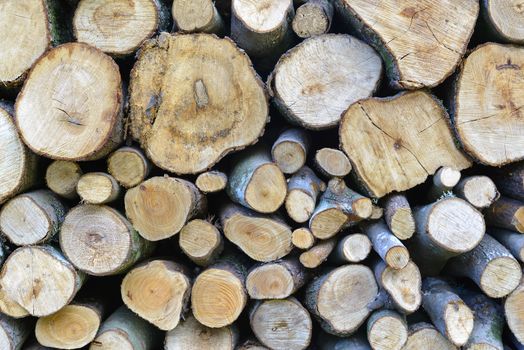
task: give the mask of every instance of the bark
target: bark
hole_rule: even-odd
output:
[[[384,198],[383,202],[384,210],[384,219],[389,228],[394,235],[401,240],[405,240],[411,238],[415,232],[415,222],[410,205],[405,195],[400,193],[393,193]]]
[[[208,0],[186,1],[188,0],[173,0],[172,13],[174,24],[178,31],[189,33],[200,32],[222,34],[225,30],[223,21],[214,4],[214,1]]]
[[[281,133],[273,145],[271,151],[272,158],[273,160],[285,174],[293,174],[303,167],[306,161],[308,155],[310,142],[309,136],[304,129],[293,128],[295,129],[289,129]]]
[[[521,279],[519,286],[507,297],[503,304],[505,317],[508,326],[515,338],[517,342],[524,344],[524,311],[523,313],[524,305],[524,279]]]
[[[292,233],[292,244],[297,248],[302,250],[306,250],[311,248],[315,245],[316,239],[308,228],[303,227],[301,228],[295,229]]]
[[[432,350],[459,350],[452,343],[436,330],[432,324],[421,322],[411,325],[410,324],[408,339],[403,349],[404,350],[417,350],[421,349]]]
[[[326,178],[337,177],[344,177],[350,173],[352,169],[350,162],[346,155],[341,151],[337,149],[327,148],[323,148],[318,150],[315,154],[314,162],[316,167],[321,174]]]
[[[364,233],[368,236],[372,243],[374,250],[382,259],[389,266],[396,269],[401,269],[405,267],[410,260],[410,255],[408,250],[402,243],[388,228],[383,221],[375,221],[377,222],[366,223],[361,225]]]
[[[225,189],[227,185],[228,179],[227,175],[222,172],[214,170],[215,171],[210,171],[200,174],[197,178],[195,183],[199,190],[205,193],[213,193],[221,191]]]
[[[191,259],[196,264],[200,266],[207,266],[215,262],[216,260],[222,252],[224,247],[224,240],[220,232],[215,225],[207,221],[199,219],[195,219],[187,223],[180,232],[179,243],[180,247],[187,257]]]
[[[522,202],[505,197],[501,197],[490,206],[485,212],[485,216],[486,220],[490,225],[510,230],[516,231],[520,233],[524,233],[524,203]]]
[[[325,183],[320,180],[311,169],[305,166],[300,169],[289,179],[287,187],[287,195],[285,201],[285,207],[288,214],[295,222],[302,223],[309,220],[315,208],[319,194],[326,189]]]
[[[234,350],[269,350],[268,348],[262,345],[257,341],[252,339],[248,339],[245,341]]]
[[[305,267],[311,269],[317,268],[319,266],[325,261],[334,249],[337,242],[335,238],[324,240],[318,242],[311,248],[301,254],[299,258],[300,263]]]
[[[320,350],[372,350],[366,338],[363,334],[358,334],[343,338],[324,333],[321,333],[318,342],[318,346]]]
[[[522,20],[521,17],[521,8],[519,3],[508,1],[484,0],[481,3],[482,14],[491,32],[496,35],[498,39],[506,42],[518,44],[524,43],[524,32],[521,27]]]
[[[33,321],[29,319],[15,319],[2,314],[0,314],[0,327],[1,331],[0,340],[0,348],[7,350],[21,350],[24,343],[31,333],[33,328]]]
[[[488,233],[506,248],[515,258],[521,262],[524,262],[524,235],[520,233],[503,229],[489,228]]]
[[[432,201],[438,200],[440,198],[446,193],[451,191],[459,182],[461,178],[461,172],[451,167],[441,167],[433,176],[432,181],[432,185],[430,189],[429,188],[428,198]]]
[[[498,190],[504,195],[514,199],[524,201],[524,162],[521,162],[498,169],[494,169],[495,173],[491,176],[496,185]]]
[[[373,350],[401,350],[407,340],[408,334],[408,326],[406,322],[405,316],[401,315],[394,311],[384,309],[376,311],[372,314],[370,316],[367,322],[367,338]]]
[[[87,173],[81,176],[77,184],[77,192],[82,202],[90,204],[106,204],[114,201],[119,198],[121,191],[120,187],[116,179],[111,175],[101,172],[90,172],[92,173]]]
[[[355,263],[361,262],[367,258],[372,248],[372,244],[370,240],[366,235],[358,233],[353,233],[355,234],[350,234],[340,239],[335,249],[330,257],[330,260],[338,264]]]
[[[299,7],[296,11],[296,13],[292,23],[292,28],[296,35],[304,39],[329,32],[333,19],[334,9],[332,3],[327,0],[310,0]]]
[[[488,176],[471,176],[465,178],[457,184],[454,190],[458,197],[467,201],[475,207],[480,210],[488,207],[501,196],[500,195],[493,181]]]
[[[47,168],[45,176],[47,187],[56,194],[66,199],[72,200],[78,197],[76,190],[77,185],[80,178],[83,174],[82,170],[78,164],[74,162],[57,160],[52,162]]]
[[[151,170],[151,164],[139,148],[133,147],[125,146],[118,149],[111,154],[109,156],[107,160],[108,170],[109,174],[113,176],[118,182],[122,186],[126,188],[131,188],[143,182],[148,176]]]

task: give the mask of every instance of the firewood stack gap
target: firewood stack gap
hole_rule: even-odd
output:
[[[507,0],[0,0],[0,350],[75,349],[104,350],[316,350],[524,350],[524,2]]]

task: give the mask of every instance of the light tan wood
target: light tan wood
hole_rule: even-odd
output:
[[[272,158],[273,160],[285,174],[293,174],[304,166],[308,154],[310,141],[309,136],[304,129],[293,128],[295,129],[289,129],[281,133],[273,145],[271,151]]]
[[[370,316],[367,322],[367,338],[373,350],[398,350],[402,349],[408,338],[408,327],[404,316],[394,311],[384,309],[375,312]]]
[[[335,237],[330,239],[318,241],[313,247],[302,253],[299,257],[300,262],[304,267],[312,269],[317,267],[321,265],[328,257],[336,246],[336,241]]]
[[[301,249],[308,249],[312,247],[315,243],[316,239],[308,228],[302,227],[303,228],[298,228],[293,231],[292,234],[292,243],[296,248]]]
[[[382,203],[384,207],[384,218],[386,223],[394,235],[401,240],[405,240],[411,238],[415,232],[415,220],[409,203],[405,195],[398,193],[393,193],[385,197]]]
[[[428,198],[431,200],[436,200],[444,196],[448,193],[457,185],[461,178],[461,172],[451,167],[444,166],[437,170],[432,179],[432,185],[428,193]]]
[[[288,181],[287,194],[285,201],[285,208],[287,213],[295,222],[302,223],[308,221],[315,209],[318,196],[326,189],[325,183],[319,179],[313,171],[306,166],[304,166],[297,171]]]
[[[483,209],[488,207],[501,196],[500,195],[494,182],[488,176],[471,176],[465,178],[456,186],[454,190],[457,196],[469,202],[470,204],[479,209]]]
[[[494,32],[503,40],[520,44],[524,42],[524,30],[522,25],[524,20],[522,3],[518,0],[481,0],[487,21],[491,26]]]
[[[57,160],[52,162],[47,168],[45,177],[46,183],[49,189],[58,195],[67,199],[76,199],[78,196],[76,189],[79,180],[82,175],[82,170],[78,164],[74,162]]]
[[[345,113],[342,119],[339,132],[340,133],[341,147],[348,156],[360,181],[370,194],[376,197],[381,197],[391,192],[407,190],[423,182],[441,166],[449,166],[461,171],[472,164],[457,148],[450,128],[448,115],[441,103],[436,98],[424,91],[399,94],[393,97],[365,99],[353,104]]]
[[[341,238],[337,245],[336,249],[333,253],[333,260],[339,263],[357,263],[362,261],[367,258],[372,248],[372,244],[370,240],[366,235],[359,233],[353,233]]]
[[[8,295],[6,291],[0,286],[0,313],[4,314],[10,317],[18,319],[19,318],[23,318],[30,315],[29,312]]]
[[[139,148],[126,146],[118,149],[110,155],[107,160],[109,174],[113,176],[117,180],[119,184],[126,188],[130,188],[136,186],[146,179],[151,169],[150,163]]]
[[[331,26],[334,11],[332,3],[327,0],[309,0],[304,4],[297,8],[295,16],[293,19],[292,26],[294,32],[301,38],[308,38],[312,36],[324,34],[328,32]]]
[[[148,156],[156,165],[171,172],[184,174],[197,173],[207,170],[224,156],[234,150],[239,150],[256,141],[261,134],[268,119],[268,104],[263,85],[253,69],[247,55],[239,50],[231,40],[204,34],[180,35],[175,36],[164,33],[157,38],[146,43],[140,52],[138,59],[131,73],[130,90],[130,108],[131,132],[134,138],[138,140]],[[175,65],[177,69],[167,69]]]
[[[209,171],[204,173],[203,173],[198,176],[195,183],[199,190],[205,193],[212,193],[221,191],[225,189],[228,181],[228,177],[225,173],[218,171]]]
[[[201,266],[206,266],[214,262],[222,252],[224,245],[224,241],[220,232],[216,226],[207,221],[199,219],[194,219],[186,224],[180,231],[179,244],[182,250],[192,261]]]
[[[490,206],[490,207],[485,210],[485,216],[486,220],[490,225],[507,229],[521,233],[524,233],[524,202],[506,197],[501,197]]]
[[[122,141],[123,135],[122,115],[123,101],[122,83],[117,64],[108,56],[93,47],[80,43],[67,43],[49,51],[33,67],[16,102],[16,122],[21,135],[27,145],[35,152],[50,158],[64,160],[89,160],[98,159],[106,155]]]
[[[168,238],[178,233],[186,223],[189,220],[202,213],[206,204],[205,198],[193,184],[185,180],[166,176],[162,177],[158,176],[149,179],[137,186],[128,190],[124,198],[126,215],[137,230],[141,236],[151,241],[156,241]]]
[[[91,204],[106,204],[114,201],[120,196],[120,186],[114,177],[108,174],[101,172],[93,172],[82,175],[77,184],[77,192],[83,202]]]
[[[422,349],[431,350],[457,350],[459,349],[455,346],[434,328],[434,326],[428,323],[421,322],[410,326],[408,338],[403,350],[418,350]]]
[[[131,310],[141,317],[162,330],[167,331],[174,329],[179,323],[188,305],[191,287],[191,283],[186,270],[183,266],[168,260],[153,260],[135,267],[127,273],[122,282],[121,287],[121,296],[123,301],[127,306]]]
[[[352,167],[346,155],[341,151],[336,149],[328,148],[323,148],[316,151],[314,160],[317,167],[322,174],[327,177],[343,177],[349,174],[352,169]]]
[[[251,299],[283,299],[288,297],[293,294],[304,285],[308,278],[308,275],[304,268],[296,258],[288,258],[283,260],[257,265],[250,270],[246,278],[246,289]]]
[[[223,32],[224,28],[224,23],[212,0],[174,0],[172,6],[172,15],[174,24],[179,31],[191,33],[196,32],[215,33],[219,34]]]
[[[519,342],[524,343],[524,279],[522,279],[518,287],[508,296],[504,302],[504,310],[505,316],[508,326],[513,334]]]
[[[372,243],[373,248],[375,251],[387,265],[395,269],[401,269],[405,267],[410,260],[410,254],[408,250],[396,236],[391,232],[383,221],[376,221],[372,222],[368,222],[361,225],[363,232],[368,236]]]

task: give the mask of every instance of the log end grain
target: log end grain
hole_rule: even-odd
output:
[[[270,213],[276,211],[284,202],[287,191],[286,180],[279,167],[275,164],[271,163],[267,163],[257,168],[253,174],[250,181],[245,190],[245,200],[253,210],[263,213]]]
[[[402,349],[408,338],[408,328],[404,317],[395,312],[390,310],[379,310],[371,315],[368,320],[367,335],[368,340],[373,350]]]
[[[195,32],[217,33],[223,30],[223,22],[212,0],[194,0],[190,1],[184,0],[174,0],[172,6],[172,14],[177,30],[188,33]]]
[[[315,238],[311,232],[308,228],[297,228],[299,229],[295,229],[292,233],[292,243],[296,248],[301,249],[307,249],[311,248],[314,244],[315,242]]]
[[[452,302],[447,305],[444,310],[443,317],[445,321],[446,328],[446,332],[448,339],[458,346],[466,344],[473,330],[474,324],[474,315],[470,308],[463,302],[459,301],[460,302]]]
[[[128,188],[136,186],[145,180],[150,170],[150,166],[149,162],[139,149],[132,147],[122,147],[111,154],[107,159],[108,171],[123,187]]]
[[[228,181],[227,175],[222,172],[218,171],[210,171],[200,174],[197,178],[195,184],[203,193],[211,193],[218,192],[225,189]]]
[[[458,196],[466,200],[475,207],[481,209],[489,207],[493,202],[499,198],[499,193],[493,181],[488,176],[472,176],[464,179],[458,184],[455,190]]]
[[[238,335],[234,327],[228,326],[217,328],[210,328],[200,324],[191,314],[175,328],[167,332],[165,340],[165,350],[189,350],[210,349],[212,348],[228,350],[233,350],[237,342]]]
[[[93,172],[82,175],[77,184],[76,191],[83,202],[91,204],[103,204],[111,202],[117,199],[120,193],[120,188],[115,178],[108,174],[100,172]]]
[[[317,166],[322,173],[329,177],[344,177],[349,174],[352,169],[351,163],[345,154],[341,151],[336,149],[328,148],[322,148],[315,153],[314,161]]]
[[[315,208],[316,202],[310,195],[298,189],[293,189],[289,191],[285,200],[285,205],[286,211],[291,218],[296,222],[301,223],[306,222],[311,216]]]
[[[504,311],[507,322],[510,329],[519,342],[524,343],[524,280],[522,280],[520,284],[506,299],[504,303]]]
[[[417,350],[427,348],[433,349],[446,350],[457,350],[458,348],[453,345],[449,340],[435,329],[433,325],[426,323],[418,323],[410,326],[408,338],[403,350]]]
[[[47,168],[45,177],[46,183],[50,190],[62,197],[69,199],[74,199],[78,197],[76,190],[77,185],[79,180],[82,175],[82,170],[77,163],[69,161],[53,161]]]
[[[222,251],[223,247],[223,239],[219,231],[216,226],[204,220],[196,219],[187,223],[180,231],[179,244],[183,252],[195,263],[202,266],[207,266],[215,260]]]
[[[411,261],[402,269],[394,269],[390,267],[386,267],[376,279],[380,278],[380,283],[389,294],[398,306],[407,313],[411,313],[415,311],[420,307],[422,300],[421,286],[422,280],[421,274],[416,264]]]
[[[252,299],[282,299],[291,295],[294,290],[294,281],[291,272],[282,265],[277,263],[268,263],[252,270],[246,277],[246,288],[249,295]]]
[[[333,15],[333,6],[329,1],[319,0],[306,3],[300,6],[297,10],[292,22],[292,30],[301,38],[306,38],[327,33],[330,29]]]
[[[522,270],[518,262],[513,257],[499,257],[489,261],[480,278],[480,285],[483,291],[489,296],[493,298],[500,298],[509,294],[518,286],[522,275]]]
[[[522,28],[522,10],[523,12],[522,4],[515,0],[501,1],[491,0],[487,0],[482,2],[484,14],[492,28],[498,36],[507,41],[520,44],[524,42],[524,31]]]

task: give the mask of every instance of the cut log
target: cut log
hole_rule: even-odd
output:
[[[124,306],[121,306],[104,321],[95,339],[90,345],[89,350],[110,350],[114,349],[125,350],[155,350],[161,348],[163,334],[152,325],[147,322],[136,315]]]
[[[506,248],[490,236],[486,234],[478,246],[471,251],[465,253],[450,260],[448,264],[448,269],[452,274],[469,278],[475,282],[485,294],[492,298],[501,298],[508,295],[517,287],[522,276],[521,267],[517,261]]]
[[[505,316],[508,326],[515,337],[520,343],[524,344],[524,279],[522,279],[519,286],[508,296],[504,302],[504,310]]]
[[[174,173],[189,174],[203,172],[212,166],[231,151],[241,149],[255,142],[262,133],[268,118],[268,103],[263,84],[252,67],[248,56],[237,48],[231,40],[218,38],[208,34],[174,35],[163,33],[157,38],[148,41],[140,51],[137,61],[131,73],[130,90],[130,108],[131,132],[134,138],[138,140],[148,156],[157,166]]]
[[[246,305],[248,298],[245,288],[245,280],[247,273],[245,263],[238,257],[231,255],[227,255],[218,262],[205,270],[198,275],[194,282],[191,294],[191,302],[193,315],[202,325],[212,328],[218,328],[230,325],[237,319]]]
[[[64,220],[66,209],[57,196],[48,190],[37,190],[19,195],[9,201],[1,208],[0,215],[0,230],[8,239],[12,243],[19,246],[24,245],[30,245],[44,243],[53,238],[59,230],[60,225]]]
[[[493,181],[488,176],[471,176],[465,178],[457,184],[454,190],[457,196],[467,201],[478,209],[483,209],[489,207],[492,203],[498,199],[500,195]]]
[[[18,193],[26,190],[34,185],[38,181],[37,158],[33,153],[29,151],[22,141],[20,137],[8,107],[4,108],[0,105],[0,146],[3,155],[0,159],[0,204],[4,202]]]
[[[218,171],[210,171],[201,174],[198,176],[195,183],[199,190],[205,193],[212,193],[221,191],[225,189],[228,181],[227,175],[222,172]]]
[[[497,188],[502,194],[511,198],[519,200],[524,201],[524,162],[519,162],[497,170],[492,177],[497,186]]]
[[[484,212],[487,223],[493,226],[524,233],[524,202],[522,202],[505,197],[501,197],[496,201]]]
[[[172,6],[172,14],[174,25],[179,31],[187,33],[200,32],[220,34],[224,32],[224,24],[221,16],[218,12],[212,0],[174,0]]]
[[[396,0],[388,0],[382,3],[370,3],[365,0],[337,0],[335,3],[340,14],[381,53],[382,57],[386,63],[387,73],[392,86],[399,89],[416,89],[424,87],[433,87],[439,84],[452,74],[466,51],[469,40],[473,32],[479,11],[479,2],[474,0],[467,0],[459,4],[452,0],[447,0],[436,3],[430,0],[410,0],[401,4]]]
[[[305,252],[302,253],[299,258],[300,263],[305,267],[311,269],[317,268],[319,266],[327,259],[336,246],[337,242],[335,238],[330,239],[321,241]]]
[[[287,195],[285,201],[285,208],[290,218],[296,222],[301,223],[308,221],[315,208],[318,195],[327,188],[326,187],[325,183],[320,180],[311,169],[306,166],[304,166],[289,179],[287,187]]]
[[[275,104],[282,114],[290,121],[306,128],[315,130],[335,127],[339,123],[341,114],[351,104],[363,98],[371,96],[378,87],[382,71],[382,63],[377,53],[369,46],[353,37],[343,34],[326,34],[307,39],[287,52],[278,62],[268,81],[268,85]]]
[[[200,266],[207,266],[214,262],[222,252],[224,247],[224,241],[219,231],[216,226],[207,221],[199,219],[195,219],[187,223],[180,231],[179,244],[183,252],[195,263]]]
[[[436,330],[434,326],[428,323],[422,322],[411,325],[409,328],[408,338],[403,350],[418,350],[422,349],[429,350],[459,350],[452,343]]]
[[[4,289],[0,286],[0,313],[16,319],[23,318],[30,315],[28,311],[10,297]]]
[[[227,188],[227,193],[232,200],[246,207],[262,213],[271,213],[276,211],[284,202],[287,192],[286,180],[282,172],[278,166],[272,162],[270,155],[262,145],[257,147],[242,155],[237,159],[230,173]]]
[[[413,258],[423,273],[427,275],[437,275],[444,266],[449,258],[470,251],[478,245],[485,233],[485,225],[483,215],[464,200],[456,198],[447,198],[415,209],[416,233],[411,240],[407,243]]]
[[[292,22],[292,28],[296,35],[301,38],[307,38],[329,32],[333,18],[334,10],[332,3],[328,0],[309,0],[298,8]]]
[[[150,255],[154,247],[152,243],[141,238],[127,219],[114,209],[109,207],[86,204],[76,206],[68,212],[62,225],[59,236],[60,240],[60,246],[64,254],[74,266],[90,275],[99,276],[113,275],[125,272],[138,261]]]
[[[342,118],[339,131],[342,149],[348,156],[363,187],[374,197],[381,197],[391,192],[407,190],[423,182],[440,167],[447,166],[459,170],[469,167],[471,163],[457,147],[450,128],[447,112],[436,98],[424,91],[416,91],[385,98],[373,98],[360,101],[349,107]],[[436,5],[427,5],[431,8]]]
[[[410,255],[407,249],[398,238],[393,235],[383,221],[376,221],[371,223],[361,224],[364,233],[368,236],[372,243],[374,250],[382,259],[389,266],[396,269],[401,269],[405,267],[410,260]]]
[[[128,272],[122,282],[121,289],[121,296],[123,301],[130,310],[162,330],[167,331],[174,329],[178,324],[184,313],[187,310],[191,287],[191,283],[189,278],[187,269],[181,265],[168,260],[154,260],[138,265]]]
[[[120,186],[114,177],[108,174],[101,172],[93,172],[82,175],[77,184],[77,192],[83,202],[91,204],[106,204],[114,201],[120,196]]]
[[[107,160],[108,168],[108,172],[117,180],[119,184],[126,188],[130,188],[136,186],[146,179],[151,169],[150,163],[139,148],[126,146],[118,149],[110,155]]]
[[[179,232],[188,220],[200,215],[205,211],[206,204],[206,199],[192,183],[182,179],[165,176],[161,177],[159,176],[148,179],[139,185],[127,191],[124,199],[126,215],[143,238],[152,241],[156,241],[168,238],[173,236]]]
[[[22,349],[23,344],[32,332],[33,326],[33,322],[29,319],[16,319],[0,314],[0,348],[4,350],[18,350]]]
[[[264,262],[272,261],[286,256],[292,249],[291,237],[292,233],[290,228],[281,217],[274,215],[268,216],[251,211],[248,209],[234,204],[230,204],[223,207],[220,216],[224,234],[228,240],[236,245],[247,255],[252,259],[257,261]]]
[[[81,0],[76,8],[73,20],[73,28],[74,34],[78,41],[86,43],[114,56],[123,56],[132,54],[141,46],[143,42],[151,37],[159,30],[167,30],[170,20],[169,10],[164,6],[162,1],[154,0],[113,1],[107,0]]]
[[[234,350],[270,350],[270,349],[262,345],[257,341],[250,339],[248,339],[245,341]]]
[[[372,350],[367,340],[365,335],[359,333],[355,335],[348,337],[340,337],[329,334],[322,332],[317,340],[317,344],[320,350]]]
[[[198,350],[205,349],[228,350],[234,350],[238,340],[238,332],[234,326],[227,326],[219,328],[210,328],[201,324],[191,315],[181,321],[177,327],[167,332],[164,345],[164,350]]]
[[[77,198],[78,196],[76,189],[78,182],[83,173],[81,168],[77,163],[69,161],[59,161],[54,161],[47,167],[45,178],[47,186],[51,191],[64,198],[72,200]]]
[[[95,337],[102,322],[103,315],[104,310],[102,304],[95,302],[76,302],[67,305],[54,314],[39,318],[36,324],[35,331],[36,338],[41,345],[59,349],[75,349],[83,347],[89,344]]]
[[[11,254],[4,264],[0,273],[0,285],[10,299],[28,311],[31,315],[40,317],[49,315],[59,310],[71,301],[82,285],[85,279],[85,274],[75,270],[73,265],[57,250],[50,246],[32,246],[20,247]]]
[[[390,310],[380,310],[374,312],[369,318],[367,322],[367,338],[373,350],[401,350],[406,342],[408,335],[408,327],[404,316]]]
[[[308,275],[304,268],[297,259],[288,258],[288,259],[281,260],[260,265],[253,267],[249,272],[246,278],[246,289],[251,299],[283,299],[288,297],[295,293],[300,288],[304,285],[308,278]]]
[[[294,230],[292,233],[292,237],[291,239],[294,246],[299,249],[304,250],[310,249],[315,244],[316,240],[312,233],[311,232],[308,228],[302,227],[304,228],[299,228]]]
[[[415,222],[410,205],[405,195],[400,193],[394,193],[387,196],[383,201],[384,211],[384,219],[389,228],[394,235],[401,240],[405,240],[411,238],[415,232]]]
[[[352,169],[351,163],[345,154],[341,151],[336,149],[328,148],[323,148],[316,151],[314,160],[316,167],[322,175],[328,178],[335,177],[344,177],[349,174]]]
[[[250,311],[249,317],[251,327],[255,335],[262,344],[272,349],[278,349],[301,350],[307,348],[311,341],[313,327],[311,318],[308,311],[294,297],[282,300],[274,300],[260,301],[255,303]]]
[[[39,59],[31,70],[23,87],[17,98],[15,108],[17,126],[26,145],[36,153],[52,159],[67,160],[89,160],[100,159],[114,149],[123,140],[123,95],[121,78],[117,64],[108,56],[91,46],[80,43],[68,43],[51,50]]]
[[[283,132],[278,138],[273,145],[271,151],[272,158],[273,160],[285,174],[293,174],[299,170],[305,164],[309,149],[310,142],[309,137],[305,130],[296,128],[297,129],[289,129]]]
[[[451,191],[459,182],[461,178],[461,172],[451,167],[446,167],[444,166],[437,170],[432,179],[432,185],[428,193],[428,198],[432,201],[436,200],[440,198],[445,194]]]
[[[502,229],[490,228],[487,232],[498,241],[505,247],[509,250],[514,257],[521,262],[524,262],[524,235],[520,233],[512,231]]]
[[[370,217],[372,213],[372,201],[368,198],[364,197],[346,186],[344,180],[339,178],[334,178],[329,181],[327,189],[321,196],[320,201],[312,215],[309,222],[309,226],[314,236],[320,239],[326,239],[332,237],[345,227]]]
[[[524,158],[524,142],[522,137],[524,126],[520,110],[524,100],[518,92],[524,89],[523,74],[520,67],[524,64],[524,49],[514,46],[506,46],[494,43],[487,43],[477,48],[467,57],[457,79],[451,107],[454,125],[459,139],[465,151],[482,164],[493,166],[501,166]]]
[[[372,247],[372,244],[370,240],[366,235],[358,233],[350,234],[342,238],[338,243],[333,253],[330,258],[333,261],[340,264],[353,263],[357,263],[362,261],[366,259],[371,251]]]
[[[423,293],[422,306],[431,319],[436,328],[450,341],[455,345],[459,347],[465,345],[469,338],[473,330],[474,324],[474,315],[472,311],[466,304],[444,280],[436,278],[426,278],[423,282],[422,287]]]
[[[513,0],[483,0],[481,2],[483,15],[492,32],[504,41],[520,44],[524,43],[524,31],[522,28],[522,14],[523,8],[520,2]]]

